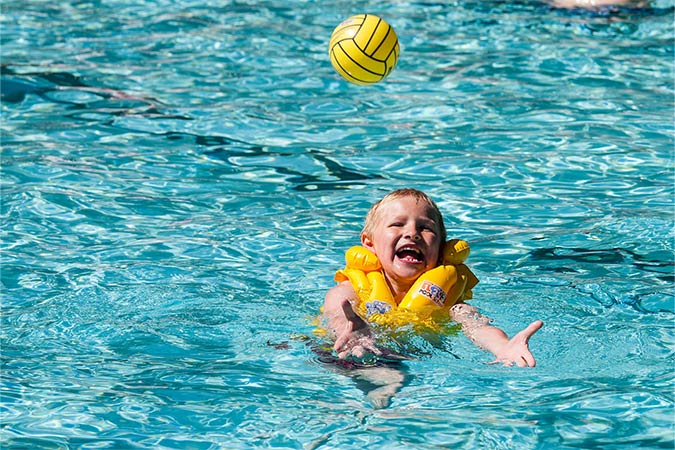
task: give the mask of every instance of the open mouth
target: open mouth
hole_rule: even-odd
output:
[[[420,250],[413,246],[404,246],[399,249],[395,253],[397,258],[407,263],[415,264],[424,263],[424,255]]]

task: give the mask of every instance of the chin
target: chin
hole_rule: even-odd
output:
[[[420,275],[426,271],[426,267],[408,267],[404,268],[401,268],[398,270],[396,272],[399,277],[403,279],[409,279],[413,280],[417,279]]]

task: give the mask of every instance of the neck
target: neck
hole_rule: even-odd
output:
[[[399,282],[387,278],[386,280],[396,305],[398,305],[405,296],[410,288],[411,288],[414,282]]]

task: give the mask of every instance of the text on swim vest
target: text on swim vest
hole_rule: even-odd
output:
[[[424,280],[419,287],[418,292],[422,295],[428,298],[437,305],[441,307],[445,304],[446,298],[446,294],[444,290],[439,286],[427,280]]]

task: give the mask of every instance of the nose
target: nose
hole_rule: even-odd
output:
[[[421,236],[417,229],[417,227],[413,226],[408,226],[405,233],[405,237],[410,239],[414,241],[419,241],[421,240]]]

